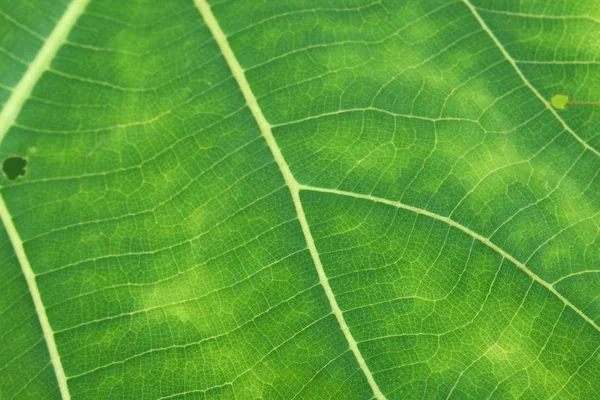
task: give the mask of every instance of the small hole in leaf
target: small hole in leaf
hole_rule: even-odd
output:
[[[14,157],[9,157],[4,160],[3,167],[3,171],[7,178],[11,180],[15,179],[19,176],[25,175],[27,162],[25,158],[18,156],[12,156]]]

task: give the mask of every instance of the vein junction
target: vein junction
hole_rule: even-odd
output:
[[[306,242],[332,310],[363,372],[366,376],[376,398],[381,399],[385,398],[374,379],[344,319],[343,315],[330,286],[313,239],[299,195],[300,190],[314,191],[359,198],[385,204],[415,212],[446,223],[451,226],[460,230],[486,245],[514,264],[528,275],[534,281],[539,283],[561,300],[565,305],[571,308],[599,332],[600,327],[591,319],[555,289],[553,285],[545,281],[530,270],[521,262],[486,238],[449,218],[415,207],[372,196],[299,184],[293,175],[272,133],[272,125],[267,121],[245,76],[244,70],[239,63],[228,42],[227,37],[220,27],[211,10],[206,0],[195,0],[196,5],[219,46],[239,86],[264,138],[267,143],[291,193],[296,211]],[[504,49],[468,1],[464,0],[465,3],[502,52],[505,57],[514,68],[525,84],[537,97],[544,101],[540,94],[528,81],[517,67],[515,62]],[[572,134],[585,148],[599,154],[596,150],[592,148],[582,139],[573,132],[553,109],[547,106],[568,132]]]
[[[360,198],[412,211],[443,222],[468,234],[475,240],[482,242],[505,258],[510,260],[533,279],[547,288],[598,330],[597,325],[554,290],[554,284],[549,284],[525,267],[526,261],[520,262],[490,241],[490,237],[486,238],[453,220],[451,214],[447,217],[427,211],[427,206],[419,208],[381,198],[333,189],[301,185],[294,177],[271,131],[278,125],[268,123],[262,112],[245,76],[244,70],[239,63],[230,46],[224,33],[219,26],[206,0],[197,0],[196,4],[220,48],[229,66],[262,133],[291,193],[297,217],[302,229],[306,243],[316,268],[321,284],[324,289],[333,312],[360,366],[377,398],[384,398],[371,373],[346,322],[329,283],[332,276],[328,278],[323,267],[311,233],[300,197],[300,190],[330,193],[336,195]],[[441,113],[439,118],[418,117],[413,115],[400,115],[373,106],[356,110],[367,112],[376,111],[390,115],[435,123],[439,121],[468,121],[463,118],[442,118]],[[11,218],[3,202],[4,210],[1,217],[6,220],[5,225],[13,228],[14,233],[10,235],[16,250],[20,248],[24,258],[21,262],[23,269],[29,264],[22,247],[22,242],[12,224]],[[31,272],[28,282],[32,282],[35,291],[35,275]],[[163,115],[168,115],[167,111],[148,121],[155,121]],[[472,119],[470,122],[479,124],[479,120]],[[328,113],[332,116],[343,111]],[[350,310],[345,309],[346,318]],[[285,143],[282,138],[281,144],[285,147]],[[60,327],[54,333],[62,331]],[[69,376],[71,378],[84,374]],[[118,125],[123,128],[128,125]],[[50,336],[54,335],[50,329]],[[42,312],[44,311],[40,300]],[[345,112],[354,110],[342,110]]]
[[[220,27],[206,0],[195,0],[196,5],[222,52],[224,57],[234,76],[255,119],[265,140],[268,145],[290,191],[299,221],[309,250],[317,271],[320,282],[324,289],[333,313],[336,318],[347,341],[376,398],[381,400],[386,399],[377,384],[358,347],[357,342],[350,331],[330,286],[313,239],[303,208],[299,195],[300,187],[290,170],[272,133],[271,125],[267,121],[245,76],[244,71],[234,54],[228,42],[225,34]]]
[[[304,185],[300,185],[301,190],[313,191],[351,197],[371,201],[388,205],[406,210],[429,217],[433,219],[441,221],[451,226],[460,230],[494,250],[504,258],[510,261],[528,275],[531,279],[545,287],[563,302],[567,306],[571,308],[600,333],[600,326],[596,323],[556,290],[553,284],[547,282],[532,271],[524,264],[486,238],[463,225],[447,217],[416,207],[378,197],[340,190]]]

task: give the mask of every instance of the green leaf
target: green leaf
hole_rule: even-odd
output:
[[[0,398],[34,399],[211,399],[600,398],[600,117],[595,107],[583,107],[568,115],[557,112],[568,100],[554,94],[568,91],[576,99],[592,98],[599,90],[597,55],[600,16],[594,1],[386,0],[247,1],[243,0],[91,1],[0,0],[0,156],[5,174],[0,183]]]
[[[564,109],[568,102],[568,96],[564,95],[556,95],[551,98],[551,102],[552,106],[558,109]]]

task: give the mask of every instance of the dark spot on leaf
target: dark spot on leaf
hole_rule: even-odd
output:
[[[25,167],[26,167],[27,162],[25,158],[18,156],[13,156],[5,159],[3,165],[3,171],[7,178],[11,180],[15,179],[19,176],[25,175],[26,171]]]

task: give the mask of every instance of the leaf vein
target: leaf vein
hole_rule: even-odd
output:
[[[580,316],[600,333],[600,326],[556,290],[553,285],[547,282],[528,268],[521,262],[485,237],[479,234],[465,226],[449,218],[424,209],[398,202],[374,196],[344,191],[342,190],[325,188],[306,185],[300,185],[300,190],[304,190],[318,192],[333,194],[367,200],[388,205],[417,213],[446,223],[462,231],[486,245],[510,261],[529,276],[533,280],[539,283],[551,292]]]

